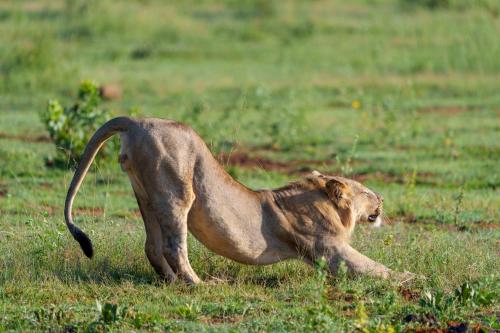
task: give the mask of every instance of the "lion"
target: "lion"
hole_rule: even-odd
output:
[[[90,238],[73,223],[72,207],[75,196],[94,158],[106,140],[118,133],[121,139],[121,148],[118,160],[130,180],[144,222],[146,233],[145,252],[149,262],[162,280],[169,282],[179,279],[191,284],[200,283],[200,279],[191,267],[188,257],[188,230],[211,251],[240,263],[255,265],[266,265],[289,259],[300,259],[312,266],[319,257],[326,258],[329,272],[334,275],[343,261],[351,272],[385,278],[394,277],[401,280],[411,277],[411,273],[397,273],[383,265],[368,258],[349,245],[349,240],[357,222],[366,221],[375,225],[381,225],[383,210],[383,197],[355,181],[341,177],[324,175],[314,172],[300,180],[278,189],[251,190],[231,177],[216,160],[203,140],[191,128],[176,121],[159,119],[134,119],[126,117],[118,117],[107,122],[95,132],[87,145],[73,177],[66,197],[64,213],[66,224],[73,237],[77,240],[86,256],[92,258],[93,250]]]

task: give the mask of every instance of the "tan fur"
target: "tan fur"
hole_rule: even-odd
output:
[[[301,259],[310,264],[323,255],[328,259],[330,272],[335,273],[341,261],[345,261],[348,268],[357,273],[363,273],[386,278],[394,274],[399,278],[410,276],[397,273],[359,253],[348,244],[356,222],[367,219],[370,214],[382,215],[382,198],[357,182],[340,177],[326,176],[316,172],[302,180],[279,189],[252,191],[233,179],[216,161],[203,141],[191,128],[173,121],[156,119],[133,120],[124,116],[109,121],[96,132],[87,146],[69,188],[65,206],[65,217],[69,230],[78,241],[87,256],[91,257],[93,253],[91,242],[85,234],[73,224],[71,213],[72,203],[82,181],[97,152],[104,142],[115,133],[120,133],[122,145],[118,161],[130,179],[145,225],[147,236],[145,247],[146,254],[152,266],[163,279],[171,281],[178,277],[190,283],[201,281],[191,267],[188,258],[187,236],[188,230],[201,242],[214,252],[241,263],[256,265],[265,265],[292,258]]]

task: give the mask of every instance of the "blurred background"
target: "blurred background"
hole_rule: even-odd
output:
[[[32,275],[73,282],[85,276],[92,281],[140,281],[154,277],[142,254],[143,229],[129,183],[116,164],[116,142],[110,143],[77,198],[78,224],[91,233],[98,252],[110,257],[79,265],[80,253],[61,222],[64,195],[72,175],[71,169],[93,131],[109,118],[118,115],[151,116],[181,120],[196,129],[229,172],[251,188],[281,186],[314,169],[356,178],[385,196],[386,211],[395,226],[368,237],[362,226],[355,245],[371,256],[402,270],[411,270],[431,277],[432,285],[450,291],[468,279],[478,279],[498,270],[499,181],[500,143],[500,0],[279,0],[172,1],[150,0],[113,1],[109,0],[0,1],[0,203],[1,253],[10,253],[0,265],[2,284],[19,281],[19,298],[45,304],[50,297],[29,295],[21,287],[42,282]],[[193,266],[204,278],[215,273],[220,279],[240,279],[241,288],[256,294],[269,292],[245,285],[256,272],[214,257],[193,240]],[[287,276],[290,265],[258,270],[265,284],[272,278],[298,288],[310,276],[306,269],[293,266],[297,276]],[[461,310],[454,308],[437,319],[445,321]],[[81,302],[94,302],[83,286]],[[127,230],[113,237],[108,230]],[[408,264],[407,256],[422,258]],[[382,314],[387,308],[367,309]],[[22,317],[17,306],[10,311]],[[50,286],[65,289],[57,281]],[[208,295],[198,295],[203,303]]]
[[[39,165],[51,161],[64,149],[73,149],[76,160],[92,131],[109,117],[125,114],[171,118],[188,123],[202,135],[216,153],[222,152],[231,172],[237,176],[238,170],[232,164],[261,168],[287,175],[317,167],[330,171],[404,183],[414,172],[418,182],[496,189],[498,182],[496,163],[499,154],[498,123],[500,76],[500,2],[493,0],[376,0],[336,1],[194,1],[170,2],[149,0],[137,1],[3,1],[0,5],[0,104],[2,136],[29,135],[41,142],[49,133],[60,149],[39,144],[38,156],[20,157],[30,159],[26,167],[41,175],[47,170]],[[66,123],[77,103],[89,118]],[[3,158],[17,164],[19,149],[2,148]],[[93,92],[97,101],[83,102]]]

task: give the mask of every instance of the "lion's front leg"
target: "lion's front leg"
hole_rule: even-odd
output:
[[[348,244],[344,244],[335,248],[336,250],[330,261],[330,270],[334,273],[336,272],[341,261],[345,262],[349,270],[358,274],[365,274],[386,279],[390,278],[395,279],[402,283],[406,282],[415,278],[415,274],[408,272],[395,272],[384,265],[373,260],[362,254],[353,248]]]
[[[336,271],[341,261],[345,262],[349,270],[358,274],[366,274],[372,276],[384,278],[389,278],[393,272],[391,269],[365,256],[347,244],[336,247],[336,250],[330,262],[330,267],[333,273]]]

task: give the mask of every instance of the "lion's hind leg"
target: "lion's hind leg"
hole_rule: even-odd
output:
[[[188,258],[188,247],[187,238],[188,234],[187,221],[187,217],[191,204],[187,207],[183,204],[162,203],[164,204],[156,205],[154,209],[159,222],[163,237],[163,253],[168,262],[178,277],[189,283],[194,284],[202,282],[192,268]]]
[[[150,263],[162,280],[168,282],[172,282],[176,279],[176,275],[168,263],[163,254],[163,242],[162,231],[150,204],[139,198],[136,193],[137,201],[144,221],[146,232],[145,253]]]

